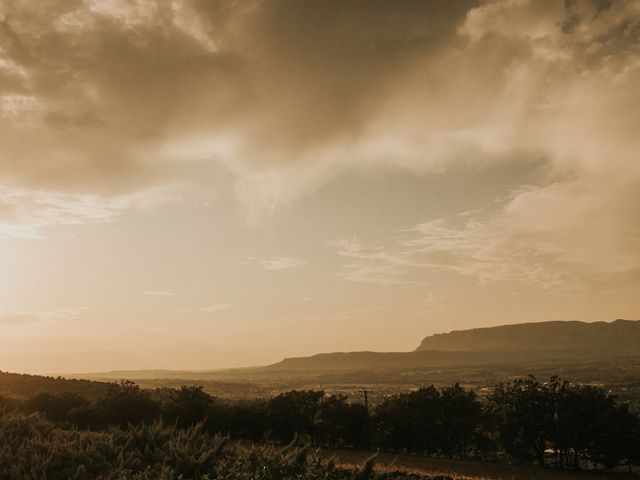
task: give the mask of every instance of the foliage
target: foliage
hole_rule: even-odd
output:
[[[639,434],[639,418],[630,412],[627,405],[617,403],[616,399],[600,387],[573,385],[554,377],[542,384],[533,377],[498,386],[489,401],[500,443],[507,452],[518,458],[535,461],[545,465],[545,451],[553,450],[555,459],[562,467],[579,468],[582,461],[611,468],[622,463],[637,463],[638,453],[640,449]]]
[[[318,412],[320,401],[324,397],[324,392],[320,391],[298,391],[295,390],[278,395],[268,403],[268,417],[272,435],[275,439],[286,443],[291,441],[297,433],[306,436],[313,444],[315,431],[315,417]]]
[[[56,426],[37,414],[2,413],[0,417],[0,480],[18,479],[79,480],[123,480],[127,479],[146,480],[210,479],[229,480],[359,480],[390,478],[384,475],[376,476],[373,470],[373,459],[368,460],[361,469],[338,468],[330,462],[322,462],[315,456],[309,457],[305,448],[290,446],[285,448],[263,447],[244,450],[237,446],[229,446],[226,437],[208,435],[200,425],[182,429],[161,424],[130,426],[125,430],[113,428],[98,432],[65,429]],[[392,477],[399,480],[407,478],[426,478],[396,474]]]
[[[382,446],[398,451],[404,449],[410,452],[417,452],[429,454],[442,454],[464,457],[468,454],[478,435],[483,413],[481,404],[474,393],[456,385],[439,390],[432,386],[422,388],[414,392],[398,395],[386,400],[377,410],[374,417],[377,435],[376,442]]]
[[[351,446],[355,448],[368,446],[369,426],[369,413],[364,405],[348,403],[346,397],[341,395],[336,396],[332,395],[322,399],[319,405],[316,418],[317,430],[317,439],[320,443],[332,446]]]

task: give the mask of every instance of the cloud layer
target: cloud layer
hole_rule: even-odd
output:
[[[546,160],[549,172],[546,184],[513,192],[494,209],[464,219],[424,220],[387,260],[367,265],[369,278],[389,279],[403,263],[451,268],[488,280],[516,276],[550,286],[568,272],[593,280],[606,273],[623,278],[638,270],[640,183],[639,141],[640,109],[640,5],[635,0],[563,2],[504,0],[444,2],[268,1],[235,2],[90,0],[33,2],[5,0],[0,3],[0,177],[0,232],[33,238],[44,225],[111,220],[133,203],[131,195],[166,184],[193,180],[195,162],[225,165],[236,178],[236,195],[257,216],[296,199],[348,168],[373,169],[388,165],[417,173],[445,174],[454,168],[481,169],[489,165],[525,162],[534,157]],[[301,265],[292,258],[263,260],[264,269],[278,269]],[[351,245],[341,253],[359,258],[364,254]]]
[[[395,162],[428,169],[441,168],[455,157],[527,149],[538,149],[580,166],[602,160],[589,158],[603,153],[587,135],[597,133],[601,144],[619,138],[632,139],[638,102],[633,87],[638,74],[638,6],[636,2],[539,2],[506,0],[483,2],[332,2],[310,3],[274,2],[160,2],[141,0],[19,2],[4,0],[0,20],[0,84],[3,134],[2,173],[27,182],[91,190],[131,189],[176,173],[172,161],[202,156],[224,160],[237,172],[287,171],[295,165],[356,160]]]

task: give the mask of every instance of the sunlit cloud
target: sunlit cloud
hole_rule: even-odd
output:
[[[446,271],[474,277],[481,283],[503,282],[561,292],[574,289],[595,289],[627,287],[640,282],[640,261],[637,253],[640,249],[640,224],[634,220],[640,213],[637,188],[627,187],[603,195],[596,186],[574,182],[538,187],[524,187],[499,200],[497,208],[484,212],[464,212],[456,217],[431,220],[394,234],[394,240],[377,246],[369,246],[358,241],[337,240],[329,243],[338,254],[353,261],[344,265],[346,280],[385,284],[414,283],[416,273]]]
[[[350,309],[338,311],[322,315],[299,317],[287,317],[280,319],[280,323],[287,323],[298,324],[302,323],[308,325],[315,324],[325,326],[343,327],[348,324],[365,324],[370,320],[372,315],[378,313],[383,309],[379,306],[366,306],[364,307],[358,307]]]
[[[175,294],[174,292],[157,290],[145,290],[142,294],[149,296],[161,297],[174,296]]]
[[[79,309],[60,309],[48,311],[30,312],[21,312],[0,314],[0,325],[25,325],[45,323],[52,323],[60,321],[73,320],[78,319],[80,316],[87,308],[81,308]]]
[[[53,225],[74,225],[84,223],[107,222],[113,221],[129,203],[126,199],[107,199],[94,195],[82,195],[66,194],[42,191],[30,191],[23,189],[16,190],[6,187],[0,187],[0,234],[24,238],[41,238],[41,228]]]
[[[234,306],[233,304],[225,303],[218,303],[220,304],[216,304],[203,307],[199,308],[198,311],[210,313],[226,310],[233,307]]]
[[[636,148],[638,58],[637,39],[629,28],[640,16],[636,2],[623,0],[609,4],[595,2],[561,3],[498,0],[482,2],[375,4],[363,16],[357,8],[345,8],[331,29],[322,28],[321,5],[257,1],[248,9],[235,2],[53,2],[46,5],[18,2],[7,5],[4,23],[21,48],[3,37],[0,64],[9,76],[0,87],[1,175],[49,192],[123,194],[195,175],[185,161],[197,159],[225,165],[236,178],[236,194],[251,217],[269,214],[314,190],[350,165],[365,169],[389,164],[412,171],[438,173],[461,163],[476,168],[530,151],[546,154],[560,173],[569,169],[580,175],[622,167],[638,178],[640,168],[629,165]]]
[[[303,259],[287,257],[271,257],[273,258],[264,259],[260,261],[263,268],[267,270],[282,270],[286,269],[297,268],[306,265],[307,262]]]
[[[178,309],[177,311],[181,313],[214,313],[222,311],[227,310],[234,307],[236,305],[229,303],[218,303],[201,307],[186,309]]]
[[[59,225],[78,225],[92,223],[108,223],[116,221],[127,209],[134,207],[143,208],[165,202],[171,197],[170,188],[158,188],[125,195],[107,196],[92,194],[75,194],[13,187],[0,184],[0,235],[28,239],[39,239],[44,237],[43,231],[47,227]]]

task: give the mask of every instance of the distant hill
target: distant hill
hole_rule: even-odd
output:
[[[49,393],[53,394],[62,393],[70,393],[77,394],[92,400],[103,397],[107,390],[108,384],[103,382],[75,379],[67,379],[60,377],[53,377],[12,373],[4,372],[0,371],[0,396],[15,399],[26,399],[42,393]]]
[[[518,364],[554,360],[572,360],[617,357],[631,355],[640,355],[640,321],[617,320],[609,323],[605,322],[588,323],[579,321],[529,323],[458,331],[426,337],[414,352],[346,352],[326,353],[305,357],[288,358],[275,364],[258,369],[263,372],[300,372],[377,371],[406,370],[424,368],[443,368],[499,364]]]
[[[319,354],[307,357],[299,357],[287,358],[275,364],[270,365],[256,370],[264,372],[274,372],[278,371],[289,372],[310,371],[308,372],[363,370],[373,370],[377,371],[392,370],[402,370],[427,367],[461,366],[470,365],[487,364],[509,360],[514,361],[518,359],[518,355],[499,352],[441,352],[435,351],[413,352],[365,352],[340,352]]]
[[[368,351],[323,353],[311,356],[288,358],[269,366],[196,372],[167,370],[117,371],[92,374],[76,374],[71,376],[96,380],[133,379],[146,387],[199,383],[212,393],[223,396],[234,395],[241,390],[256,391],[271,384],[287,383],[296,386],[312,381],[318,384],[338,384],[344,382],[412,382],[423,383],[443,379],[447,381],[465,379],[472,381],[489,378],[497,382],[515,375],[534,373],[542,375],[563,373],[592,382],[610,381],[614,375],[612,368],[626,379],[635,377],[640,367],[640,321],[618,320],[611,322],[586,323],[577,321],[529,323],[458,331],[426,337],[414,352],[374,352]]]
[[[519,324],[457,331],[429,336],[423,339],[416,351],[421,352],[430,351],[453,352],[493,352],[497,351],[512,352],[558,352],[562,351],[580,353],[589,352],[593,355],[613,355],[640,354],[640,321],[623,320],[619,319],[612,322],[599,322],[589,323],[577,321],[559,321]]]

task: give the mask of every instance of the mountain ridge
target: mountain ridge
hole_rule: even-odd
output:
[[[523,323],[454,331],[442,334],[435,334],[424,338],[415,351],[479,352],[488,351],[530,351],[581,350],[608,351],[612,353],[640,353],[640,320],[630,320],[618,319],[611,322],[556,321]]]
[[[286,358],[279,362],[257,369],[264,372],[302,372],[373,370],[401,370],[421,368],[456,367],[512,363],[521,365],[531,362],[558,360],[558,361],[620,357],[640,355],[640,320],[617,320],[610,322],[555,321],[522,323],[455,331],[425,337],[416,350],[408,352],[371,352],[367,351],[322,353],[310,356]]]
[[[179,379],[222,381],[244,379],[264,375],[287,376],[288,373],[300,375],[334,372],[342,374],[355,371],[386,372],[447,368],[517,365],[524,366],[535,362],[576,361],[635,356],[640,356],[640,320],[617,320],[609,322],[556,321],[523,323],[454,331],[425,337],[415,350],[406,352],[386,352],[364,351],[320,353],[310,356],[290,357],[269,365],[262,366],[199,371],[157,370],[117,371],[88,374],[73,374],[75,378],[107,379],[124,378],[151,379]]]

